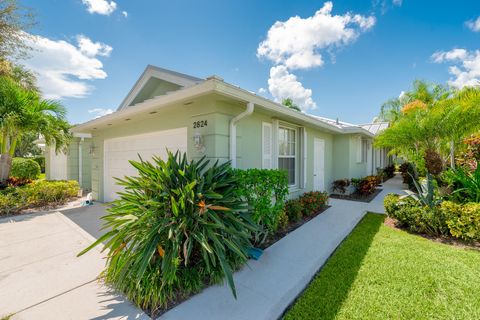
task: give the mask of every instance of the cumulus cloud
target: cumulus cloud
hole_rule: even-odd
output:
[[[289,97],[297,104],[301,106],[303,111],[305,111],[318,108],[312,97],[312,90],[304,88],[301,82],[298,81],[296,76],[288,71],[287,67],[283,65],[281,65],[270,68],[270,77],[268,81],[269,90],[276,102],[281,102],[282,99]]]
[[[109,109],[101,108],[96,108],[88,110],[88,114],[89,113],[95,116],[95,118],[97,118],[110,114],[114,112],[112,109],[108,108]]]
[[[289,18],[287,21],[278,21],[269,29],[266,39],[261,42],[257,50],[257,56],[260,58],[265,58],[277,64],[284,64],[290,69],[304,69],[321,66],[323,62],[321,50],[323,49],[342,46],[352,42],[358,37],[360,33],[369,29],[375,25],[375,19],[372,15],[368,17],[356,14],[347,13],[343,15],[332,15],[333,6],[332,2],[326,2],[323,7],[310,17],[304,18],[297,16]]]
[[[277,21],[270,28],[265,39],[259,45],[257,49],[257,58],[273,62],[274,66],[270,71],[269,90],[273,97],[278,101],[288,97],[305,110],[313,109],[317,106],[312,99],[312,91],[304,87],[295,75],[291,73],[292,70],[309,69],[324,65],[323,53],[328,53],[334,61],[334,51],[355,41],[360,34],[372,28],[375,24],[376,20],[374,16],[366,16],[350,13],[339,15],[332,15],[333,2],[327,2],[312,16],[304,18],[297,16],[291,17],[285,21]]]
[[[63,40],[53,40],[40,36],[33,36],[28,38],[29,45],[34,49],[28,59],[24,61],[24,65],[36,73],[38,78],[38,84],[45,98],[58,99],[70,97],[73,98],[79,98],[87,96],[93,88],[87,80],[104,79],[107,77],[107,73],[103,70],[103,64],[96,56],[108,56],[113,49],[109,46],[98,42],[94,42],[82,35],[77,36],[77,46],[71,43]]]
[[[477,19],[473,20],[472,20],[465,22],[465,24],[468,28],[474,32],[480,32],[480,15]]]
[[[128,12],[126,11],[122,11],[122,15],[126,18],[128,17]]]
[[[78,37],[77,35],[77,41],[80,52],[87,56],[88,57],[103,56],[108,57],[112,51],[112,47],[103,43],[99,42],[94,42],[90,39],[87,37],[83,35],[79,35]]]
[[[114,1],[100,0],[82,0],[83,4],[87,6],[87,11],[92,14],[95,13],[103,15],[109,15],[116,10],[117,6],[117,5]]]
[[[448,51],[440,51],[436,52],[431,56],[434,63],[448,63],[452,64],[449,68],[449,72],[452,77],[448,81],[449,85],[456,88],[462,88],[466,86],[480,86],[480,50],[470,51],[463,49],[457,49],[459,48]]]

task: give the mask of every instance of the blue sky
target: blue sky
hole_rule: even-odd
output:
[[[407,90],[416,78],[460,87],[475,84],[480,75],[480,20],[480,1],[385,0],[347,1],[303,1],[247,0],[239,1],[89,0],[22,0],[22,4],[35,10],[39,24],[29,32],[36,36],[31,59],[25,63],[39,74],[40,86],[48,97],[61,99],[69,111],[68,118],[73,123],[83,122],[118,106],[147,64],[151,64],[204,78],[214,73],[227,81],[275,100],[289,94],[310,113],[356,123],[368,123],[377,113],[382,102]]]

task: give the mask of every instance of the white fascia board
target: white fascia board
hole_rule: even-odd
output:
[[[109,122],[126,118],[132,117],[136,114],[152,111],[169,105],[175,103],[190,99],[207,94],[214,91],[214,86],[213,81],[205,81],[196,85],[170,93],[170,94],[157,97],[153,99],[149,99],[130,108],[123,109],[99,118],[94,119],[78,125],[71,129],[72,132],[88,132],[97,126],[109,123]]]
[[[74,132],[73,133],[73,137],[80,138],[92,138],[92,137],[91,133]]]

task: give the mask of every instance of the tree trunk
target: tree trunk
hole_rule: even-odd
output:
[[[4,153],[0,154],[0,185],[6,185],[7,179],[9,178],[12,162],[12,156],[7,152],[8,153]]]

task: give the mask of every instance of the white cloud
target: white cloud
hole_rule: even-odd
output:
[[[297,77],[289,72],[287,67],[283,65],[281,65],[270,68],[270,77],[268,81],[269,90],[276,102],[281,102],[285,98],[290,98],[305,111],[318,108],[312,97],[312,90],[305,88],[297,79]]]
[[[89,57],[102,56],[108,57],[112,51],[112,47],[103,43],[99,42],[94,42],[90,39],[87,37],[83,35],[79,35],[78,37],[77,35],[77,40],[78,46],[81,52],[82,53]]]
[[[126,11],[122,11],[122,15],[126,18],[128,17],[128,12]]]
[[[447,51],[439,51],[435,52],[432,56],[433,61],[437,63],[440,63],[448,61],[463,60],[468,56],[468,54],[467,50],[459,48],[458,48]]]
[[[282,64],[286,66],[290,69],[306,69],[323,65],[322,53],[320,51],[327,48],[340,47],[352,42],[363,32],[373,27],[375,23],[375,19],[372,15],[368,17],[356,14],[347,13],[343,15],[332,15],[332,10],[333,6],[332,2],[326,2],[322,8],[320,9],[311,17],[303,18],[296,16],[290,18],[286,21],[277,21],[269,30],[266,39],[261,42],[257,50],[257,56],[260,58],[265,58],[277,64]]]
[[[462,88],[466,86],[480,86],[480,50],[470,51],[463,49],[454,49],[449,51],[443,51],[435,52],[432,56],[433,61],[436,63],[450,63],[453,65],[449,67],[449,72],[452,76],[448,82],[449,85],[456,88]]]
[[[87,6],[87,8],[88,12],[92,14],[95,13],[103,15],[109,15],[114,11],[116,10],[117,6],[117,5],[114,1],[102,0],[82,0],[83,4]]]
[[[265,39],[259,45],[257,49],[257,57],[271,61],[275,65],[270,70],[270,77],[268,81],[268,87],[271,94],[277,102],[289,97],[305,111],[317,108],[312,98],[312,90],[304,87],[303,85],[291,71],[301,69],[308,69],[324,65],[323,53],[330,54],[333,63],[335,59],[334,51],[355,41],[360,34],[372,28],[375,24],[376,20],[374,16],[365,16],[348,12],[342,15],[332,15],[333,2],[325,2],[323,6],[312,16],[304,18],[297,16],[291,17],[285,21],[277,21],[270,28]]]
[[[38,84],[45,98],[58,99],[70,97],[77,98],[83,97],[90,93],[92,86],[85,80],[104,79],[107,77],[107,73],[103,70],[103,65],[101,61],[97,59],[97,56],[108,56],[113,48],[102,43],[94,42],[84,36],[77,36],[77,46],[64,40],[53,40],[39,36],[33,36],[29,38],[29,45],[34,49],[28,59],[24,61],[24,65],[36,73],[38,78]]]
[[[472,20],[465,22],[465,24],[468,28],[474,32],[480,32],[480,15],[477,19],[473,20]]]
[[[109,109],[99,108],[96,108],[88,110],[88,113],[92,114],[97,118],[110,114],[114,112],[114,110],[107,108]]]
[[[264,94],[268,92],[267,91],[265,88],[262,87],[258,89],[258,93],[260,94]]]
[[[398,6],[402,6],[403,2],[403,0],[393,0],[393,5]]]

